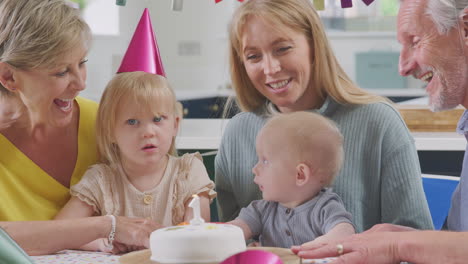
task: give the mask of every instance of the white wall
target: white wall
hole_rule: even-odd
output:
[[[146,6],[149,10],[153,26],[167,76],[176,91],[214,91],[225,88],[229,84],[227,50],[227,24],[234,9],[239,4],[235,0],[225,0],[217,4],[212,0],[184,0],[182,12],[171,11],[171,0],[144,1],[140,0],[128,0],[126,7],[119,7],[119,17],[120,35],[114,36],[94,36],[94,42],[89,54],[88,73],[88,88],[83,92],[84,96],[98,101],[105,86],[117,69],[143,11]],[[399,51],[399,45],[394,34],[382,34],[374,36],[368,34],[360,35],[343,35],[331,33],[329,37],[338,59],[347,73],[354,79],[355,75],[354,63],[354,53],[359,52],[379,49]],[[410,80],[407,86],[414,88],[422,86],[419,81]],[[109,1],[114,5],[114,1]]]

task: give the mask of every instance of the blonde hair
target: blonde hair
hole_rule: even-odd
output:
[[[175,117],[179,117],[179,104],[177,104],[174,93],[167,79],[159,75],[139,71],[135,72],[126,72],[117,74],[107,85],[101,99],[99,106],[96,122],[96,130],[98,151],[102,162],[109,165],[120,163],[120,151],[118,147],[114,142],[115,137],[114,133],[115,129],[118,110],[124,101],[128,100],[133,103],[137,104],[142,108],[152,110],[156,115],[161,108],[172,110]],[[177,157],[177,152],[175,146],[175,136],[170,147],[169,154]]]
[[[312,56],[311,79],[320,99],[324,99],[328,95],[341,104],[365,104],[387,100],[382,97],[373,95],[355,85],[340,66],[334,55],[325,33],[323,26],[317,13],[313,7],[310,0],[249,0],[241,5],[235,12],[229,26],[230,51],[230,72],[237,99],[237,103],[243,111],[255,111],[264,105],[269,100],[258,92],[248,76],[243,63],[242,55],[243,51],[242,42],[243,33],[249,18],[254,17],[267,21],[271,26],[280,30],[285,33],[292,30],[303,34],[308,38]]]
[[[317,168],[318,176],[322,178],[325,187],[330,185],[340,170],[344,161],[343,137],[339,130],[333,121],[319,114],[310,112],[298,111],[285,114],[277,114],[270,118],[262,129],[260,133],[274,133],[275,138],[281,139],[281,144],[284,145],[284,149],[289,151],[288,155],[292,157],[297,157],[300,163],[304,163],[313,168]]]
[[[0,0],[0,62],[4,62],[20,69],[29,69],[41,67],[50,68],[55,67],[62,56],[82,44],[88,50],[91,40],[91,32],[89,27],[85,21],[80,17],[79,10],[73,8],[63,0]],[[6,89],[0,85],[0,90]]]

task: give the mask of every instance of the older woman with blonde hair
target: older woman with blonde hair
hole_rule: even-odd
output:
[[[40,254],[52,252],[69,247],[77,247],[100,237],[115,236],[118,242],[139,246],[148,245],[149,234],[158,226],[150,220],[106,216],[64,221],[47,221],[53,218],[70,197],[70,186],[78,182],[88,167],[98,161],[95,136],[95,122],[98,104],[77,95],[85,89],[87,53],[90,45],[91,33],[88,26],[80,16],[79,12],[62,0],[1,0],[0,6],[0,90],[4,93],[11,93],[14,97],[19,98],[24,107],[20,117],[0,132],[0,227],[4,228],[29,254]],[[72,242],[69,237],[79,237]]]
[[[240,6],[234,14],[229,28],[230,46],[230,71],[237,98],[237,102],[243,112],[231,119],[225,131],[215,163],[215,180],[218,193],[218,209],[222,222],[236,218],[240,209],[248,205],[252,200],[261,199],[261,192],[254,183],[252,169],[257,161],[254,145],[257,134],[269,116],[279,112],[310,111],[319,113],[335,121],[344,137],[345,163],[333,185],[334,191],[340,195],[347,209],[353,216],[356,231],[361,232],[378,223],[391,223],[423,229],[432,229],[433,225],[422,187],[419,163],[413,139],[399,114],[386,99],[369,93],[355,85],[340,66],[332,51],[318,14],[309,0],[249,0]]]

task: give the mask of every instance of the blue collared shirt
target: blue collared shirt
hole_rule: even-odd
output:
[[[447,226],[449,230],[458,231],[468,231],[468,160],[467,151],[465,150],[463,165],[460,177],[460,181],[452,196],[451,208],[450,209],[447,220]],[[465,110],[457,126],[457,133],[465,135],[468,141],[468,110]],[[468,145],[467,148],[468,151]]]

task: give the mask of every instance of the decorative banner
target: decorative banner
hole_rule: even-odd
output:
[[[123,6],[127,5],[126,4],[126,0],[116,0],[116,5]]]
[[[353,6],[352,1],[353,0],[341,0],[341,7],[344,8],[351,8]]]
[[[313,3],[316,10],[325,10],[325,7],[324,0],[313,0]],[[353,5],[352,0],[341,0],[341,7],[344,8],[351,8]],[[368,6],[375,1],[373,0],[361,0]],[[215,0],[215,3],[218,3],[222,1],[223,0]],[[245,0],[238,0],[239,2],[243,2]]]
[[[313,0],[313,3],[316,10],[325,10],[325,5],[324,0]]]
[[[368,6],[373,2],[375,1],[373,0],[361,0]]]
[[[353,6],[352,1],[353,0],[341,0],[341,4],[342,8],[349,8]],[[375,1],[373,0],[361,0],[368,6]]]

